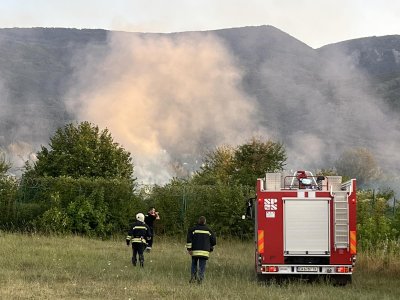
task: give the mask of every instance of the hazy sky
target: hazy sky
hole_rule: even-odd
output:
[[[0,0],[0,28],[17,27],[56,27],[79,28],[97,28],[137,32],[173,32],[207,30],[258,25],[271,25],[276,27],[315,48],[331,43],[356,38],[377,35],[400,34],[400,0],[394,0],[213,0],[81,0]]]

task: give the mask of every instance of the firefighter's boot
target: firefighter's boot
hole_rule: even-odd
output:
[[[134,266],[138,265],[137,264],[136,258],[132,257],[132,265]]]
[[[196,275],[194,274],[193,273],[189,282],[190,283],[194,283],[198,280]]]
[[[144,255],[143,254],[139,254],[140,267],[144,267]]]

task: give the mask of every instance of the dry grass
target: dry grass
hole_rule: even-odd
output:
[[[358,256],[358,267],[363,269],[363,273],[370,274],[377,274],[375,273],[384,274],[387,276],[394,276],[400,277],[400,241],[383,241],[379,246],[377,250],[367,250],[362,253],[363,254]]]
[[[61,237],[32,236],[17,234],[10,234],[2,232],[0,236],[0,299],[138,299],[142,298],[167,299],[315,299],[400,299],[400,259],[393,254],[388,258],[360,254],[356,273],[352,284],[345,287],[335,287],[326,283],[316,283],[292,282],[280,285],[274,283],[266,285],[256,281],[253,272],[253,243],[227,240],[220,240],[207,266],[206,279],[203,285],[192,285],[188,283],[189,277],[190,258],[185,252],[184,241],[165,237],[156,237],[153,253],[147,254],[144,270],[130,264],[131,249],[125,245],[124,240],[102,241],[72,236]]]

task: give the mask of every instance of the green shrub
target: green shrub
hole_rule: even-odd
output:
[[[196,223],[200,215],[206,216],[207,222],[215,231],[218,235],[245,236],[249,236],[253,234],[253,222],[248,220],[242,220],[241,216],[245,211],[245,205],[249,192],[249,188],[241,186],[229,186],[221,184],[211,185],[200,185],[188,184],[185,182],[176,181],[163,187],[156,187],[153,191],[151,201],[159,212],[162,217],[156,224],[160,232],[169,234],[180,233],[185,233],[188,228]]]
[[[29,181],[23,182],[20,187],[20,196],[16,223],[23,227],[29,224],[37,230],[45,232],[55,232],[62,233],[66,232],[104,237],[116,232],[125,232],[126,228],[138,209],[142,207],[140,199],[135,196],[132,182],[124,179],[82,178],[76,179],[68,177],[44,177]],[[25,210],[29,207],[36,209]]]

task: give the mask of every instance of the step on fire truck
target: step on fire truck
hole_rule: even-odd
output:
[[[356,180],[352,179],[342,184],[342,176],[314,176],[310,171],[297,171],[293,175],[284,176],[280,173],[267,173],[265,178],[257,180],[256,198],[248,202],[248,212],[254,213],[255,225],[255,267],[258,278],[281,278],[285,275],[296,276],[303,278],[317,277],[323,275],[331,278],[335,282],[342,285],[350,282],[356,259]]]

